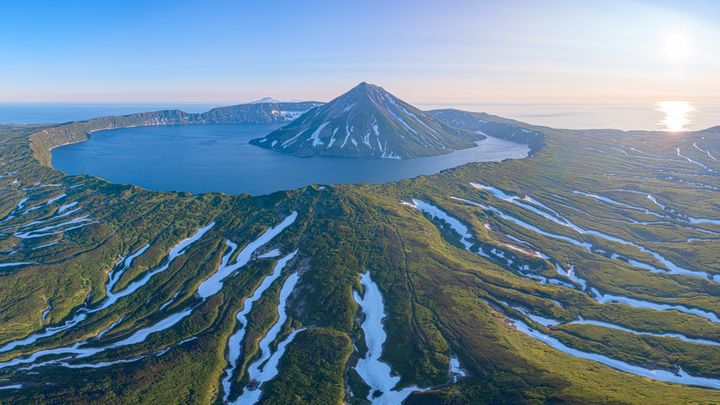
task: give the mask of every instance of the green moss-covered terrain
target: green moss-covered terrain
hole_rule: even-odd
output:
[[[104,118],[55,126],[1,126],[0,135],[0,403],[223,403],[255,390],[263,404],[367,404],[371,388],[356,367],[370,352],[362,326],[366,318],[357,298],[371,294],[359,277],[368,271],[382,296],[385,339],[380,358],[399,381],[394,388],[419,387],[404,400],[407,404],[562,403],[719,403],[720,381],[720,162],[720,128],[687,133],[557,130],[513,122],[521,131],[506,136],[532,142],[535,153],[527,159],[466,165],[434,175],[383,185],[314,186],[263,196],[151,192],[138,187],[111,184],[95,177],[66,175],[50,167],[50,150],[65,143],[85,141],[89,132],[109,128],[180,123],[173,112]],[[586,357],[598,354],[634,367],[706,379],[692,385],[648,379]],[[449,124],[471,132],[511,122],[489,116],[442,114]],[[258,387],[256,370],[267,371],[274,360],[278,372]],[[583,354],[550,347],[549,339]]]

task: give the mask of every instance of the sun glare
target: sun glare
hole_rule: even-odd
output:
[[[689,36],[681,32],[672,32],[666,35],[663,49],[666,57],[673,62],[684,62],[688,57],[690,53],[692,45]]]
[[[667,131],[674,132],[683,131],[690,121],[692,113],[696,110],[694,108],[689,102],[683,101],[664,101],[659,103],[658,108],[659,111],[665,114],[665,118],[658,123]]]

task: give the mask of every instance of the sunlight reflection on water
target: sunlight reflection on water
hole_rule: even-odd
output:
[[[576,129],[586,129],[609,128],[627,130],[670,131],[670,126],[666,124],[667,113],[663,110],[660,102],[666,100],[672,103],[679,102],[671,99],[658,99],[646,101],[626,102],[621,100],[604,102],[576,102],[486,103],[418,103],[421,109],[453,108],[470,111],[484,112],[537,125],[543,125],[555,128]],[[720,104],[716,101],[686,100],[687,105],[679,104],[680,118],[684,115],[687,120],[683,125],[681,131],[700,130],[720,125]],[[677,104],[669,104],[673,117],[677,116],[675,113]],[[688,104],[692,108],[691,112],[681,113],[686,110]],[[677,122],[673,118],[667,121]]]
[[[658,110],[666,115],[659,123],[666,131],[677,132],[685,130],[687,126],[691,123],[692,113],[696,110],[691,103],[684,101],[663,101],[658,103]]]

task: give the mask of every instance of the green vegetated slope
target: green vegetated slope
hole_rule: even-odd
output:
[[[228,378],[232,400],[253,384],[247,373],[261,353],[259,343],[277,321],[281,289],[294,273],[300,278],[287,301],[287,318],[271,345],[273,349],[298,329],[279,361],[278,375],[261,387],[263,403],[367,403],[368,388],[354,368],[367,349],[360,326],[363,318],[352,292],[362,290],[358,275],[369,270],[383,296],[387,337],[381,359],[401,378],[398,387],[414,385],[428,389],[410,395],[405,403],[719,403],[720,391],[650,380],[563,353],[519,331],[513,322],[521,321],[572,348],[644,367],[720,379],[720,346],[698,342],[720,342],[720,325],[705,317],[675,310],[655,310],[599,300],[598,293],[720,314],[719,285],[706,277],[668,273],[668,264],[712,276],[720,274],[717,258],[720,225],[709,220],[718,219],[720,130],[683,134],[607,131],[572,132],[530,127],[546,134],[544,147],[532,158],[496,163],[471,164],[435,175],[385,185],[315,186],[261,197],[151,192],[136,187],[115,185],[87,176],[67,176],[48,167],[48,148],[84,137],[87,124],[72,124],[60,130],[36,127],[1,127],[0,146],[0,252],[0,386],[22,385],[0,391],[0,401],[19,403],[223,403],[231,337],[244,327],[238,364]],[[262,234],[295,211],[298,219],[263,246],[214,293],[202,295],[200,286],[219,268],[234,262]],[[458,235],[447,223],[408,205],[414,199],[431,204],[467,226],[469,235]],[[273,283],[263,286],[281,257],[258,258],[275,247],[284,255],[299,250]],[[213,221],[214,225],[165,267],[169,250]],[[111,295],[142,285],[105,308],[107,279],[120,273]],[[591,233],[582,233],[537,214],[526,205],[551,213]],[[79,343],[81,348],[105,348],[85,358],[62,350]],[[457,358],[466,376],[452,379],[449,358]],[[506,199],[470,184],[492,186],[521,200]],[[263,291],[241,323],[236,316],[258,291]],[[557,273],[556,264],[587,284],[585,290],[570,278]],[[619,326],[626,329],[574,323],[581,318]],[[124,272],[121,259],[140,251]],[[81,313],[86,317],[58,332]],[[681,334],[692,342],[661,334]],[[21,343],[39,333],[47,336]]]

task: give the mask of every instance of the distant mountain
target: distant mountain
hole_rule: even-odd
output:
[[[530,154],[535,154],[544,146],[545,135],[538,131],[526,128],[515,121],[502,118],[484,113],[470,112],[453,109],[440,109],[426,112],[429,116],[447,125],[466,130],[475,132],[494,137],[520,143],[527,144],[530,148]]]
[[[251,102],[248,104],[256,104],[273,103],[277,104],[278,103],[282,103],[282,101],[275,99],[271,97],[264,97],[262,98]]]
[[[485,138],[480,134],[456,128],[436,120],[420,110],[394,96],[380,87],[364,82],[328,103],[307,112],[294,121],[262,138],[251,141],[254,145],[303,156],[315,155],[401,159],[444,154],[455,150],[473,147],[476,141]]]

